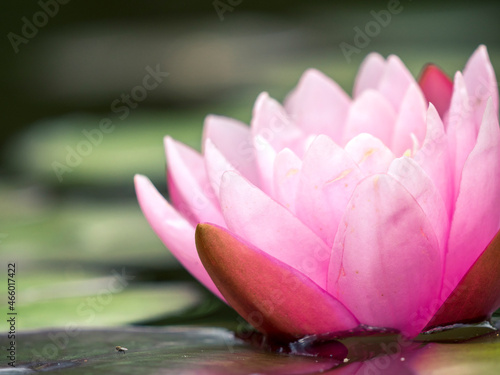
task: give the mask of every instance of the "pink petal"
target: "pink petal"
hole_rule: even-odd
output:
[[[432,226],[425,214],[414,199],[400,183],[388,175],[378,175],[369,177],[359,184],[349,204],[335,239],[329,272],[328,291],[348,307],[362,323],[371,326],[398,329],[408,336],[417,335],[429,320],[414,319],[420,308],[427,306],[437,297],[441,283],[442,265],[437,242]]]
[[[202,145],[205,145],[206,139],[210,138],[213,143],[226,159],[246,178],[255,184],[259,184],[259,177],[255,161],[255,151],[253,147],[250,128],[241,122],[230,118],[219,116],[211,115],[206,117],[205,121]]]
[[[205,165],[209,180],[215,195],[218,199],[219,196],[220,186],[223,174],[228,170],[236,170],[236,168],[230,163],[216,146],[215,146],[210,138],[205,139],[204,155]]]
[[[475,51],[468,61],[463,72],[464,81],[469,95],[469,109],[474,112],[474,117],[475,123],[478,129],[481,123],[488,99],[491,97],[495,113],[498,113],[498,104],[499,100],[498,91],[498,84],[496,79],[494,70],[491,64],[486,47],[482,44]]]
[[[369,133],[380,139],[384,144],[389,145],[391,141],[396,118],[396,114],[390,103],[378,92],[371,90],[365,90],[351,105],[344,130],[343,143],[344,144],[357,135],[363,133]]]
[[[194,238],[194,227],[181,216],[161,195],[147,178],[140,175],[135,175],[135,188],[139,203],[144,214],[152,228],[165,245],[179,261],[188,271],[211,291],[224,301],[224,299],[203,266],[200,260],[196,250]]]
[[[378,89],[382,95],[384,95],[392,105],[395,111],[398,112],[406,92],[411,84],[416,84],[416,81],[401,60],[396,55],[390,55],[387,59],[385,70],[383,75],[378,84]]]
[[[295,205],[298,188],[300,172],[302,165],[302,161],[289,149],[285,149],[277,154],[274,164],[274,189],[276,200],[282,205],[287,208],[290,212],[295,213]]]
[[[380,173],[386,173],[395,156],[389,148],[383,144],[383,142],[371,135],[366,133],[362,133],[350,140],[344,148],[346,151],[358,165],[365,176]]]
[[[300,172],[296,206],[297,217],[317,234],[328,246],[332,245],[338,225],[348,202],[359,180],[363,179],[363,173],[347,152],[326,136],[320,134],[311,145],[305,155],[301,172]]]
[[[277,153],[277,152],[272,146],[266,139],[259,135],[253,140],[255,150],[256,150],[258,170],[260,178],[261,183],[258,187],[265,192],[268,196],[274,196],[274,186],[273,181],[274,169],[273,167]]]
[[[278,102],[271,98],[264,92],[259,95],[254,106],[251,127],[252,134],[254,138],[259,136],[268,142],[277,152],[284,148],[288,147],[295,151],[301,151],[300,146],[304,137],[303,133],[290,119],[282,106]]]
[[[422,209],[433,227],[439,244],[440,253],[443,259],[449,233],[449,220],[447,210],[440,193],[430,178],[416,161],[407,157],[403,157],[398,159],[394,160],[389,169],[388,174],[395,178],[413,197]]]
[[[165,142],[168,170],[168,186],[172,201],[176,209],[181,213],[193,224],[203,221],[208,221],[222,225],[224,221],[218,205],[217,199],[214,195],[205,170],[202,156],[190,148],[166,136]]]
[[[424,69],[419,80],[419,84],[428,102],[433,104],[442,118],[443,118],[448,111],[450,104],[453,91],[453,81],[435,65],[429,64]]]
[[[500,131],[496,111],[490,100],[486,108],[476,144],[464,165],[455,211],[451,227],[445,277],[450,280],[459,281],[472,265],[494,236],[499,229],[500,216]]]
[[[395,125],[391,144],[391,148],[395,154],[401,156],[407,150],[412,148],[412,135],[414,135],[421,145],[425,137],[426,127],[426,117],[427,107],[421,91],[416,84],[410,84],[404,96],[397,118]]]
[[[426,136],[423,145],[414,156],[414,160],[418,163],[434,183],[440,194],[446,207],[449,216],[451,219],[451,213],[454,202],[454,186],[451,169],[451,161],[449,155],[449,150],[447,137],[444,130],[444,126],[440,117],[434,106],[430,103],[427,113],[427,127]]]
[[[459,322],[465,323],[472,322],[480,322],[491,318],[492,313],[500,307],[500,232],[498,232],[494,238],[462,279],[458,285],[450,285],[452,293],[445,293],[448,297],[430,322],[427,328],[452,324]]]
[[[289,211],[247,181],[235,172],[226,172],[223,178],[220,193],[220,198],[223,214],[229,229],[268,254],[298,270],[308,276],[322,288],[326,286],[326,274],[330,256],[330,249],[308,228]]]
[[[302,76],[296,89],[290,94],[285,103],[285,108],[295,123],[307,134],[326,134],[336,141],[340,141],[344,124],[350,103],[350,99],[340,86],[322,73],[314,69],[309,69]]]
[[[353,90],[353,98],[358,98],[365,90],[372,89],[377,89],[379,82],[383,75],[386,63],[385,59],[377,53],[370,53],[364,60],[361,65],[358,74],[357,74]]]
[[[206,269],[229,303],[244,319],[264,334],[277,339],[293,340],[308,335],[345,331],[357,327],[359,323],[355,318],[342,304],[319,287],[310,279],[300,272],[257,248],[251,244],[222,228],[208,224],[199,224],[196,231],[196,243],[199,255]]]
[[[469,106],[467,89],[461,73],[457,72],[455,76],[454,86],[454,90],[450,107],[447,117],[446,126],[450,147],[451,154],[454,161],[454,175],[455,197],[458,192],[458,187],[460,182],[462,171],[465,161],[476,143],[477,133],[473,120],[472,113]]]

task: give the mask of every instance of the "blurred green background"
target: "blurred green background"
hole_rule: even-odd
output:
[[[435,62],[451,75],[461,69],[478,44],[486,44],[496,71],[500,73],[500,6],[496,2],[422,1],[401,0],[395,13],[359,51],[346,58],[339,46],[342,41],[355,46],[356,27],[363,30],[379,11],[387,10],[388,2],[254,1],[221,1],[227,9],[216,9],[213,1],[94,1],[72,0],[51,10],[54,15],[42,16],[39,1],[2,2],[1,89],[0,112],[3,118],[0,133],[0,246],[3,273],[9,262],[16,262],[18,330],[48,327],[183,323],[234,326],[242,323],[237,316],[205,291],[179,266],[150,229],[139,208],[133,191],[133,174],[140,173],[150,177],[162,193],[166,194],[163,136],[167,134],[199,149],[203,119],[209,112],[231,116],[248,123],[255,98],[262,90],[281,101],[297,82],[303,70],[315,66],[336,80],[349,94],[360,62],[370,51],[398,55],[416,76],[426,62]],[[113,130],[95,139],[91,149],[80,148],[85,155],[73,160],[74,166],[56,176],[53,163],[67,164],[67,158],[86,138],[83,132],[93,132],[104,118],[112,118]],[[139,89],[149,68],[168,73],[155,88],[147,91]],[[147,95],[127,106],[123,95]],[[6,287],[1,287],[1,305],[5,306]],[[26,22],[44,25],[34,30]]]

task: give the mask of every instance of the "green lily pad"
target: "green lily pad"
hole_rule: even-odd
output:
[[[417,374],[423,373],[428,374],[447,374],[462,375],[475,374],[492,375],[500,373],[500,340],[499,333],[495,332],[480,338],[465,343],[455,344],[440,344],[434,343],[428,344],[425,348],[414,355],[412,362],[412,366]]]
[[[83,268],[86,264],[97,265],[101,268],[107,268],[118,265],[140,267],[150,269],[177,269],[179,264],[152,231],[142,213],[136,201],[105,201],[70,199],[58,204],[44,195],[43,191],[35,189],[16,190],[14,186],[4,185],[0,186],[0,199],[4,202],[0,216],[0,224],[3,234],[0,252],[11,261],[17,260],[22,262],[24,270],[36,271],[47,268],[69,269],[77,266]]]
[[[139,173],[157,176],[164,173],[164,156],[162,138],[169,133],[193,146],[199,143],[203,116],[170,116],[151,114],[140,116],[136,114],[123,121],[112,119],[115,126],[110,133],[103,133],[98,126],[103,118],[93,115],[82,115],[75,114],[40,122],[21,138],[13,154],[18,154],[12,159],[20,170],[50,185],[71,184],[101,185],[106,184],[116,185],[131,181],[134,174]],[[70,169],[60,173],[60,177],[55,173],[54,162],[66,166]]]
[[[203,122],[206,115],[213,112],[218,112],[216,108],[182,112],[171,111],[163,113],[155,112],[140,112],[131,114],[128,118],[121,120],[115,115],[109,117],[112,122],[107,134],[101,130],[100,123],[106,116],[101,117],[88,114],[74,114],[42,121],[34,125],[32,129],[24,134],[10,151],[12,166],[32,178],[49,186],[67,186],[82,185],[95,187],[125,185],[132,187],[133,176],[138,173],[147,175],[157,181],[165,180],[165,160],[163,142],[164,136],[168,135],[196,149],[200,149]],[[224,110],[225,115],[235,114],[237,118],[246,117],[244,112],[251,113],[252,98],[244,108],[238,105],[230,110]]]
[[[323,356],[318,357],[291,355],[262,350],[236,338],[232,332],[218,328],[171,327],[165,328],[138,327],[126,327],[117,329],[67,330],[23,332],[17,335],[15,347],[16,355],[16,372],[5,364],[0,373],[19,373],[47,372],[63,370],[68,375],[88,374],[203,374],[207,375],[228,374],[316,374],[326,372],[333,374],[477,374],[494,375],[500,372],[500,340],[497,332],[477,339],[458,344],[441,344],[437,343],[421,344],[396,340],[390,341],[375,337],[370,338],[372,355],[371,359],[358,361],[348,356],[344,361]],[[10,344],[5,337],[1,337],[2,351],[9,354]],[[117,352],[116,346],[128,348],[125,352]]]
[[[130,280],[135,277],[127,273],[126,269],[116,269],[111,272],[109,276],[96,278],[67,281],[62,283],[57,283],[57,276],[51,278],[51,283],[46,283],[28,288],[18,288],[16,309],[19,313],[17,328],[23,330],[44,327],[81,327],[116,326],[144,321],[163,319],[169,316],[178,316],[202,302],[204,295],[195,283],[188,282],[162,283],[135,283]]]
[[[102,330],[54,331],[40,331],[18,335],[17,370],[29,373],[34,370],[48,372],[63,369],[65,374],[193,374],[306,374],[325,371],[335,366],[339,361],[328,359],[319,361],[315,358],[274,354],[257,350],[234,337],[231,332],[223,329],[174,327],[161,329],[140,327]],[[128,349],[124,354],[116,351],[115,346],[122,346]],[[3,336],[2,347],[7,345]]]

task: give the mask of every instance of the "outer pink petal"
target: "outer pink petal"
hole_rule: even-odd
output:
[[[218,297],[224,299],[206,271],[201,262],[197,253],[194,238],[194,227],[183,218],[161,195],[147,178],[140,175],[135,175],[135,188],[139,203],[143,212],[152,228],[165,245],[187,270]]]
[[[404,186],[409,193],[413,196],[426,215],[434,229],[439,245],[440,252],[443,258],[447,243],[449,232],[449,219],[447,210],[440,193],[433,182],[417,162],[409,157],[403,157],[398,159],[394,160],[389,169],[388,173]]]
[[[383,75],[386,63],[385,59],[381,55],[377,53],[370,53],[364,60],[361,65],[358,74],[357,74],[353,90],[353,98],[358,98],[365,90],[370,89],[377,89],[379,82]]]
[[[500,131],[496,111],[490,99],[485,111],[482,124],[479,133],[477,143],[465,163],[462,174],[458,197],[452,223],[449,242],[449,248],[446,261],[446,268],[445,279],[459,281],[473,264],[497,232],[499,229],[500,217]]]
[[[196,243],[198,251],[205,267],[232,307],[251,324],[261,332],[276,339],[294,340],[310,334],[323,334],[350,330],[360,325],[353,315],[339,302],[302,273],[257,248],[243,239],[222,228],[208,224],[199,224],[196,230]]]
[[[468,61],[463,72],[464,81],[470,96],[469,101],[470,108],[474,113],[474,119],[478,129],[479,128],[488,99],[491,97],[495,113],[498,113],[498,104],[499,100],[498,91],[498,84],[496,79],[494,70],[491,64],[486,47],[482,44],[475,51]]]
[[[349,204],[335,240],[329,272],[328,290],[350,309],[363,324],[398,329],[408,336],[417,335],[429,320],[413,319],[419,310],[430,305],[437,297],[441,283],[442,265],[437,241],[431,224],[418,204],[402,185],[389,175],[378,175],[367,178],[359,184]]]
[[[380,139],[384,144],[389,145],[391,141],[396,118],[396,115],[391,105],[379,92],[367,89],[351,105],[344,130],[343,143],[344,144],[357,135],[363,133],[369,133]]]
[[[348,202],[359,180],[363,178],[363,173],[347,152],[326,136],[320,134],[311,145],[304,157],[302,170],[300,172],[296,206],[296,215],[321,238],[328,246],[332,245],[338,225]]]
[[[209,221],[218,224],[223,225],[224,221],[218,205],[217,199],[214,195],[205,170],[203,158],[197,152],[186,146],[166,136],[165,141],[165,146],[167,159],[168,181],[168,186],[172,201],[177,210],[181,213],[193,224],[204,221]]]
[[[366,133],[362,133],[349,141],[344,148],[346,151],[358,165],[365,176],[381,173],[386,173],[391,163],[395,158],[395,156],[389,148],[383,144],[383,142],[371,135]]]
[[[274,191],[276,200],[282,205],[287,208],[293,213],[295,213],[295,207],[299,181],[300,171],[302,167],[302,161],[289,149],[285,149],[277,154],[274,164]]]
[[[435,65],[427,65],[424,69],[419,80],[419,84],[428,102],[433,104],[442,118],[443,118],[448,111],[450,104],[453,91],[453,81]]]
[[[411,84],[417,84],[414,78],[400,59],[394,55],[390,55],[387,59],[385,70],[383,75],[378,84],[378,89],[382,95],[384,95],[392,105],[395,111],[398,112],[406,92]]]
[[[412,83],[408,88],[404,96],[397,118],[394,129],[394,133],[392,139],[391,148],[397,156],[401,156],[407,150],[412,148],[413,143],[412,136],[416,138],[421,145],[424,140],[426,131],[426,114],[427,108],[425,100],[421,91],[417,85]]]
[[[323,289],[326,285],[326,276],[330,255],[330,249],[308,228],[289,211],[247,181],[235,172],[226,172],[223,178],[220,193],[221,206],[228,228],[235,233],[256,246],[263,251],[307,275]]]
[[[209,138],[226,159],[246,178],[255,184],[259,184],[259,178],[255,161],[255,151],[253,147],[250,128],[242,122],[230,118],[219,116],[211,115],[206,117],[205,121],[202,145],[205,146],[205,140]]]
[[[251,128],[253,138],[259,136],[266,140],[277,152],[282,149],[288,147],[297,152],[301,150],[302,143],[305,137],[303,133],[290,119],[282,106],[278,102],[271,98],[264,92],[259,95],[254,106]]]
[[[342,134],[343,126],[345,121],[351,100],[338,84],[322,73],[314,69],[309,69],[302,76],[296,89],[290,94],[285,103],[285,108],[295,123],[307,134],[326,134],[339,143]]]
[[[450,144],[450,149],[452,157],[454,161],[454,174],[455,198],[458,193],[458,189],[461,178],[462,171],[465,161],[475,145],[477,136],[477,131],[473,119],[473,113],[469,105],[469,95],[461,73],[457,72],[455,76],[454,86],[454,90],[450,107],[447,117],[446,125],[446,130]]]
[[[427,113],[427,127],[426,136],[423,145],[414,156],[414,160],[418,163],[434,183],[440,194],[447,209],[448,215],[451,219],[452,208],[454,204],[454,191],[453,174],[451,170],[451,160],[449,154],[448,140],[444,130],[444,126],[440,117],[434,106],[430,103]]]

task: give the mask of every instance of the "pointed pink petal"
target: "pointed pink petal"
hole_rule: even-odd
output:
[[[253,140],[254,147],[256,151],[258,171],[259,173],[261,183],[258,187],[268,195],[274,197],[274,186],[273,181],[274,169],[273,167],[277,153],[277,152],[269,142],[262,136],[258,135]]]
[[[395,125],[391,144],[391,148],[396,155],[401,156],[407,150],[412,148],[412,133],[421,145],[424,140],[426,131],[426,118],[427,106],[421,91],[416,84],[410,84],[404,96],[397,118]]]
[[[221,206],[228,228],[233,232],[256,246],[263,251],[307,275],[323,289],[326,284],[326,273],[330,256],[330,249],[308,228],[289,211],[247,181],[235,172],[226,172],[222,180],[220,195]]]
[[[423,70],[418,83],[424,94],[427,102],[432,103],[437,110],[441,118],[443,119],[449,108],[453,91],[453,82],[448,76],[435,65],[429,63]]]
[[[366,133],[362,133],[350,140],[344,148],[346,151],[358,165],[365,176],[381,173],[386,173],[391,163],[395,159],[395,155],[392,152],[382,141],[371,135]]]
[[[278,102],[271,98],[264,92],[259,95],[254,106],[251,127],[252,135],[254,138],[259,136],[267,141],[277,152],[284,148],[288,147],[295,151],[300,151],[300,147],[305,137],[303,133],[290,119],[282,106]]]
[[[349,204],[335,240],[329,272],[328,291],[348,307],[362,323],[371,326],[398,329],[405,335],[412,336],[417,335],[428,321],[414,320],[415,314],[423,307],[427,307],[437,297],[441,283],[442,265],[437,242],[432,226],[425,214],[414,199],[400,183],[388,175],[377,175],[369,177],[359,184]]]
[[[460,322],[464,323],[473,322],[479,322],[489,319],[494,311],[500,307],[500,233],[499,231],[474,264],[469,270],[456,287],[452,288],[453,292],[449,296],[429,323],[427,328],[447,325]]]
[[[168,186],[170,195],[175,208],[189,220],[193,224],[204,221],[209,221],[214,223],[223,225],[224,221],[218,205],[217,199],[214,195],[206,173],[202,156],[190,148],[166,136],[165,141],[165,146],[167,159],[168,181]]]
[[[449,112],[445,123],[449,141],[451,154],[454,162],[454,175],[455,197],[456,198],[463,168],[465,161],[472,150],[476,142],[477,134],[476,128],[473,121],[472,112],[469,106],[469,95],[461,73],[457,72],[455,76],[454,89]]]
[[[215,195],[218,199],[219,196],[220,186],[223,174],[229,170],[236,170],[236,168],[230,163],[216,146],[215,146],[210,138],[205,139],[204,155],[205,165],[209,180]]]
[[[277,339],[293,340],[308,335],[345,331],[356,327],[359,323],[345,307],[304,275],[286,264],[260,250],[244,240],[222,228],[208,224],[199,224],[196,230],[196,245],[201,259],[206,269],[229,303],[244,319],[264,334]]]
[[[250,128],[241,122],[230,118],[220,116],[210,115],[205,120],[202,145],[205,145],[206,139],[210,138],[213,143],[226,159],[246,178],[255,184],[259,184],[259,178],[255,161],[255,151],[253,147]]]
[[[430,178],[416,161],[407,157],[403,157],[398,159],[394,160],[389,169],[388,174],[395,178],[413,197],[422,209],[434,229],[439,245],[440,253],[443,259],[449,233],[449,219],[447,210],[440,193]]]
[[[291,212],[295,214],[295,205],[299,181],[300,171],[302,167],[302,161],[289,149],[285,149],[277,154],[274,164],[274,190],[277,201]]]
[[[426,136],[423,145],[414,156],[414,160],[418,163],[434,183],[440,194],[446,207],[449,217],[451,217],[451,212],[454,201],[454,186],[451,169],[451,160],[449,154],[448,140],[444,130],[444,125],[437,111],[434,106],[430,103],[427,113],[427,125]]]
[[[165,245],[179,261],[188,271],[211,291],[220,298],[224,300],[221,294],[212,281],[202,264],[196,250],[194,238],[194,227],[185,220],[161,195],[147,178],[137,174],[134,179],[136,192],[140,206],[149,223],[155,232]]]
[[[351,105],[344,130],[343,143],[344,144],[357,135],[363,133],[369,133],[380,139],[385,145],[390,145],[396,118],[396,114],[390,103],[378,92],[371,90],[365,90]]]
[[[485,111],[482,124],[479,133],[477,143],[465,163],[464,167],[450,233],[445,277],[450,280],[459,281],[472,265],[500,228],[500,130],[497,115],[490,99]]]
[[[400,109],[401,104],[406,92],[411,84],[416,84],[416,81],[401,60],[396,55],[390,55],[387,59],[385,70],[383,75],[378,84],[378,89],[382,95],[384,95],[391,104],[397,113]]]
[[[478,129],[480,126],[487,101],[491,97],[495,113],[498,113],[498,104],[499,100],[498,93],[498,84],[496,79],[494,70],[491,64],[486,47],[482,44],[475,51],[468,61],[463,72],[464,81],[470,96],[469,99],[470,110],[474,112],[474,120]]]
[[[377,53],[370,53],[364,60],[361,65],[358,73],[356,77],[354,86],[353,91],[353,98],[358,98],[365,90],[370,89],[377,89],[379,82],[383,75],[386,63],[385,59]]]
[[[319,135],[311,145],[305,155],[301,172],[300,172],[296,206],[297,217],[317,234],[328,246],[332,245],[338,225],[357,182],[363,178],[363,174],[357,165],[346,151],[336,144],[327,136]]]
[[[322,73],[314,69],[309,69],[302,76],[296,89],[290,94],[285,103],[285,108],[295,123],[307,134],[324,134],[329,136],[336,141],[340,141],[342,134],[343,127],[351,100],[338,84]]]

